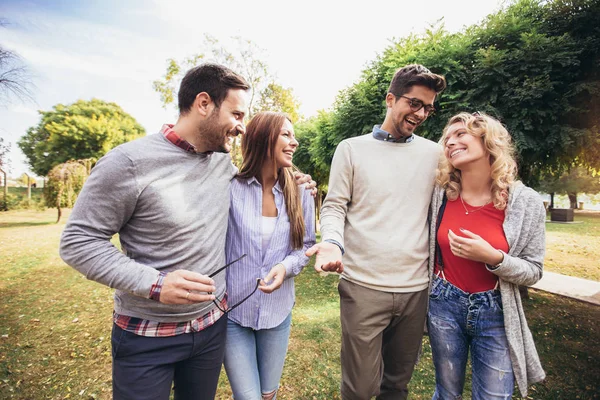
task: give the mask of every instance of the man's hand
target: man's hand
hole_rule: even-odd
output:
[[[282,284],[285,278],[286,274],[286,267],[282,264],[277,264],[272,268],[267,276],[262,280],[260,282],[259,290],[265,293],[271,293],[279,288]]]
[[[215,300],[215,296],[211,293],[216,290],[213,279],[205,275],[190,271],[184,270],[177,270],[167,274],[164,279],[160,295],[159,302],[166,304],[190,304]]]
[[[322,242],[316,244],[307,250],[305,254],[309,257],[316,254],[316,259],[314,267],[317,272],[335,272],[340,273],[343,271],[342,254],[340,248],[335,244],[327,242]]]
[[[306,190],[311,190],[311,196],[316,197],[318,191],[317,189],[317,185],[316,181],[312,180],[311,176],[308,174],[304,174],[300,172],[295,172],[296,183],[298,186],[307,183],[306,188]]]

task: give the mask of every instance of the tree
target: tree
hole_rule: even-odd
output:
[[[0,138],[0,179],[3,189],[3,195],[2,200],[0,203],[0,210],[6,211],[8,210],[7,197],[8,196],[7,189],[7,175],[8,175],[6,170],[8,165],[8,160],[6,155],[10,149],[10,143],[5,143],[3,138]]]
[[[77,197],[83,187],[85,181],[89,175],[89,171],[94,160],[92,159],[69,161],[57,165],[52,168],[48,174],[48,182],[44,189],[44,199],[48,207],[56,207],[58,212],[56,224],[60,221],[62,214],[62,208],[66,207],[69,208],[73,207]]]
[[[274,82],[270,82],[265,89],[260,92],[258,101],[256,105],[254,113],[262,111],[270,111],[286,113],[291,119],[292,123],[296,123],[300,117],[298,111],[300,103],[294,96],[291,88],[286,88]]]
[[[237,36],[231,38],[235,50],[231,51],[212,36],[206,34],[202,46],[202,51],[183,60],[168,59],[165,75],[160,79],[153,81],[153,89],[159,93],[164,108],[174,103],[177,95],[177,89],[185,72],[203,62],[214,62],[224,65],[243,76],[251,86],[248,108],[249,118],[257,112],[266,110],[287,112],[297,121],[299,104],[293,95],[291,89],[286,89],[276,83],[266,64],[262,59],[263,50],[253,42]]]
[[[543,177],[540,181],[538,186],[538,190],[551,194],[552,200],[555,193],[567,194],[570,201],[570,208],[578,209],[577,193],[596,193],[600,192],[600,174],[590,170],[580,167],[575,167],[565,172],[560,175],[556,176],[551,175]],[[550,206],[554,207],[553,200]]]
[[[7,157],[7,155],[10,149],[10,143],[5,142],[3,138],[0,138],[0,169],[3,169],[7,167],[9,163],[9,161]]]
[[[17,53],[6,48],[0,45],[0,104],[8,103],[12,97],[19,99],[32,99],[31,91],[30,89],[32,85],[30,81],[30,75],[22,59]],[[0,20],[0,28],[8,24],[5,20]]]
[[[16,179],[17,183],[24,187],[28,187],[28,184],[31,184],[31,178],[25,173],[23,173]],[[32,181],[35,182],[35,180]]]
[[[418,134],[437,141],[449,116],[462,111],[482,111],[498,118],[506,125],[516,144],[521,179],[533,187],[542,175],[558,175],[575,165],[600,170],[600,42],[600,3],[596,0],[518,0],[489,16],[481,23],[454,34],[446,33],[441,20],[421,34],[400,39],[393,43],[365,69],[359,81],[339,94],[327,124],[317,133],[311,153],[312,161],[328,171],[335,148],[342,139],[370,132],[374,124],[381,123],[385,114],[384,96],[396,68],[412,63],[422,63],[434,72],[445,75],[449,86],[437,100],[437,113],[419,128]]]
[[[32,171],[41,176],[46,176],[53,167],[66,161],[87,158],[93,158],[98,159],[115,146],[143,136],[145,132],[144,128],[131,116],[121,109],[117,104],[105,102],[97,99],[86,101],[81,100],[69,105],[58,104],[50,111],[40,111],[41,121],[37,126],[29,128],[25,136],[19,140],[18,145],[26,156]]]

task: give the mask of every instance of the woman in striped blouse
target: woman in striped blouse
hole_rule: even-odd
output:
[[[255,400],[275,398],[283,368],[289,337],[292,307],[295,301],[294,278],[309,261],[304,252],[315,243],[314,204],[310,191],[301,189],[296,185],[292,157],[298,145],[291,122],[283,113],[261,112],[250,121],[242,141],[243,162],[238,176],[232,180],[230,212],[226,245],[227,263],[247,255],[227,268],[227,282],[228,302],[231,308],[228,313],[228,329],[224,363],[234,396],[236,400],[250,399]],[[259,291],[248,297],[258,285]]]

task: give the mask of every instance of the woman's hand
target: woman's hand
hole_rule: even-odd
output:
[[[280,263],[276,265],[272,268],[267,276],[262,280],[260,282],[259,290],[265,293],[271,293],[279,288],[282,284],[285,278],[286,274],[286,269],[284,265]]]
[[[504,258],[504,254],[499,250],[492,247],[489,243],[479,236],[465,229],[460,228],[460,231],[468,237],[462,237],[449,230],[448,235],[451,251],[455,256],[475,261],[482,262],[489,265],[496,265],[502,262]]]

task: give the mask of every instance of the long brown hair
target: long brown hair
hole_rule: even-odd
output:
[[[290,224],[290,241],[294,249],[299,249],[303,247],[305,226],[303,216],[299,190],[293,173],[298,170],[295,166],[277,169],[275,158],[275,146],[285,120],[291,121],[285,113],[265,112],[260,112],[253,117],[246,127],[246,132],[242,138],[241,145],[243,160],[238,177],[246,179],[260,176],[263,165],[268,155],[271,159],[276,178],[282,188]]]

